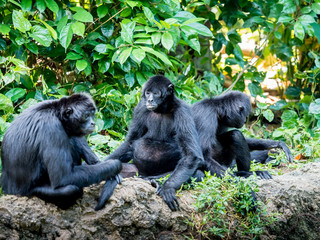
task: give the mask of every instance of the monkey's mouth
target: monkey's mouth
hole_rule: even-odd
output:
[[[146,104],[146,108],[151,111],[155,110],[156,109],[158,105]]]

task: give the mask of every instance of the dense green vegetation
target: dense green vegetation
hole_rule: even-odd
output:
[[[23,110],[39,101],[56,98],[82,91],[90,92],[97,104],[98,110],[96,121],[98,130],[88,138],[96,153],[102,157],[113,149],[124,139],[133,109],[139,99],[141,86],[153,74],[164,74],[175,83],[177,95],[189,103],[224,92],[229,85],[229,89],[246,90],[253,98],[264,97],[261,85],[266,77],[267,69],[258,68],[259,64],[277,65],[274,78],[280,80],[280,101],[271,106],[258,102],[254,113],[257,120],[242,130],[246,135],[283,140],[293,149],[293,154],[298,160],[317,161],[320,157],[320,120],[320,84],[320,56],[319,52],[320,32],[319,18],[320,10],[320,0],[263,0],[245,1],[217,0],[171,1],[166,0],[144,1],[89,0],[69,1],[41,0],[1,0],[0,5],[0,114],[0,140],[12,120]],[[241,47],[242,37],[249,33],[257,46],[251,54],[245,54]],[[275,111],[281,113],[281,126],[273,132],[264,123],[273,121]],[[284,158],[281,154],[275,163],[282,163]],[[248,230],[252,235],[260,233]],[[233,84],[225,85],[230,79]],[[216,235],[225,234],[219,230]]]

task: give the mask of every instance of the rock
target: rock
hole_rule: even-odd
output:
[[[145,180],[134,178],[123,180],[122,185],[117,186],[116,190],[106,205],[104,209],[96,212],[94,209],[103,184],[92,186],[84,189],[84,195],[74,206],[67,210],[61,210],[54,205],[43,201],[35,197],[18,197],[10,195],[0,197],[0,239],[108,239],[112,240],[123,239],[184,239],[190,229],[185,221],[193,212],[192,204],[194,200],[190,191],[183,191],[179,195],[179,199],[181,211],[172,212],[159,196],[155,195],[155,189]],[[320,163],[311,163],[296,171],[280,176],[274,176],[274,179],[266,181],[259,181],[260,189],[258,197],[267,204],[268,212],[277,212],[282,213],[279,221],[267,227],[261,239],[319,239],[318,234],[320,230],[319,216],[320,200]]]

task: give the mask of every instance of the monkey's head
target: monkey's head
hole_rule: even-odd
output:
[[[174,86],[170,80],[163,76],[158,75],[150,78],[146,83],[142,93],[142,97],[145,101],[145,105],[148,110],[153,111],[159,112],[166,111],[168,107],[172,102],[172,99],[174,95]]]
[[[81,93],[82,94],[75,94],[69,97],[59,100],[63,103],[61,107],[60,119],[68,135],[73,136],[83,136],[87,135],[91,133],[95,130],[95,124],[94,120],[96,108],[94,103],[92,99],[89,95]]]

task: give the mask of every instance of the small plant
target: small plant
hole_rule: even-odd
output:
[[[252,190],[255,194],[258,190],[255,175],[247,179],[232,177],[228,172],[224,178],[218,178],[209,174],[211,173],[206,173],[205,179],[201,182],[194,182],[195,188],[194,190],[196,201],[194,205],[195,210],[191,218],[188,222],[194,231],[196,236],[191,238],[198,238],[210,239],[219,237],[223,239],[231,239],[231,236],[245,236],[251,239],[255,239],[262,233],[265,226],[277,220],[274,214],[268,214],[265,207],[261,201],[253,202]],[[251,211],[255,205],[257,211]]]

